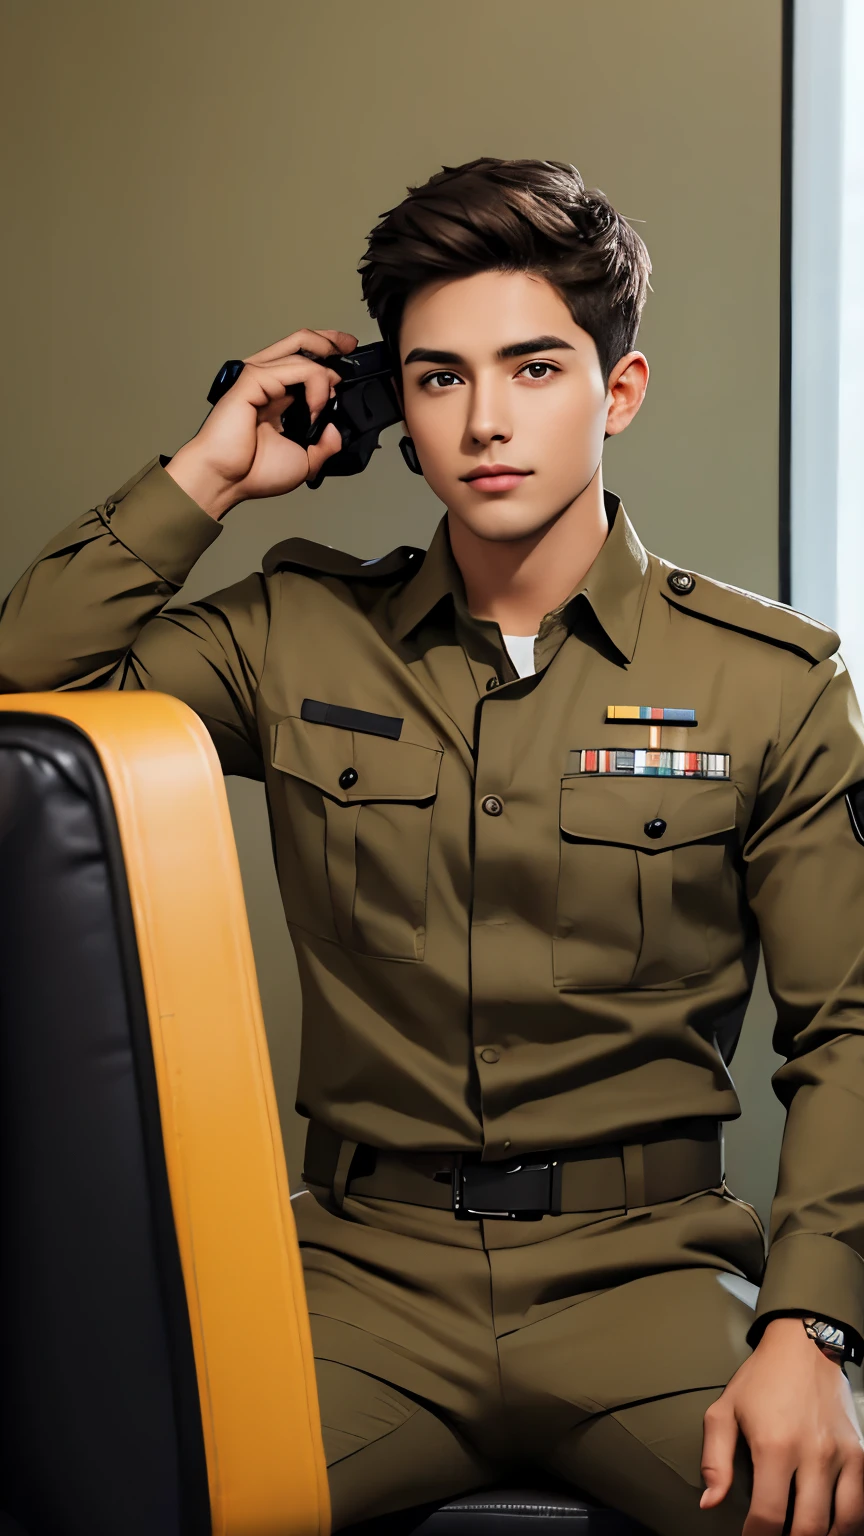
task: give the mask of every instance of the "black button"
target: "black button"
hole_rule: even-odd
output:
[[[358,781],[358,772],[352,767],[347,767],[340,775],[338,781],[340,787],[344,790],[351,788]]]
[[[645,835],[653,839],[661,838],[667,829],[667,824],[664,819],[656,818],[645,824],[644,829]]]
[[[500,681],[498,677],[493,675],[493,676],[489,678],[486,684],[486,690],[491,691],[499,686]]]
[[[490,795],[483,798],[481,803],[483,811],[487,814],[494,816],[500,815],[503,810],[503,803],[498,797]]]
[[[696,584],[695,579],[691,573],[681,570],[675,570],[667,577],[667,585],[678,595],[689,595],[694,589]]]

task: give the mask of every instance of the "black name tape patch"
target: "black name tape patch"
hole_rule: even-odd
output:
[[[402,717],[392,717],[351,707],[328,703],[307,698],[301,704],[301,719],[365,733],[399,739],[404,721]]]

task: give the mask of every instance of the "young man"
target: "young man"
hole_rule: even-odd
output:
[[[293,1201],[303,1252],[336,1528],[512,1476],[514,1460],[560,1475],[668,1536],[694,1531],[779,1536],[795,1486],[794,1536],[864,1532],[864,1449],[842,1360],[860,1353],[864,1323],[864,965],[862,943],[864,732],[833,631],[782,606],[672,566],[645,551],[617,498],[602,489],[602,443],[634,419],[649,373],[634,344],[650,266],[640,238],[566,163],[483,159],[436,175],[388,213],[369,238],[363,295],[393,349],[414,461],[446,509],[427,553],[406,546],[371,562],[296,538],[274,548],[258,572],[202,602],[161,611],[235,505],[299,487],[341,443],[333,425],[308,453],[279,434],[286,392],[302,382],[315,415],[338,379],[326,360],[357,342],[342,332],[301,330],[252,357],[195,437],[62,532],[15,586],[0,622],[0,671],[5,689],[154,688],[182,697],[208,724],[225,770],[265,780],[283,899],[302,978],[305,1022],[297,1108],[310,1118],[303,1193]],[[778,1018],[775,1045],[788,1058],[773,1082],[788,1111],[767,1267],[760,1221],[723,1183],[721,1124],[741,1112],[728,1070],[762,940]],[[826,1345],[824,1322],[845,1336]]]

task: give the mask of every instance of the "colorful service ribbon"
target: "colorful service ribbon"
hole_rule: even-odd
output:
[[[570,751],[568,773],[583,774],[728,779],[730,775],[730,755],[710,752],[642,749],[600,748],[596,749],[575,749]]]

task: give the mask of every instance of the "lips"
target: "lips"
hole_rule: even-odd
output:
[[[519,470],[505,465],[495,465],[493,466],[482,466],[470,472],[464,479],[476,492],[486,494],[502,494],[520,486],[532,472]]]
[[[470,472],[463,478],[468,481],[480,478],[489,478],[500,475],[518,475],[523,476],[530,473],[511,466],[503,465],[481,466]]]

